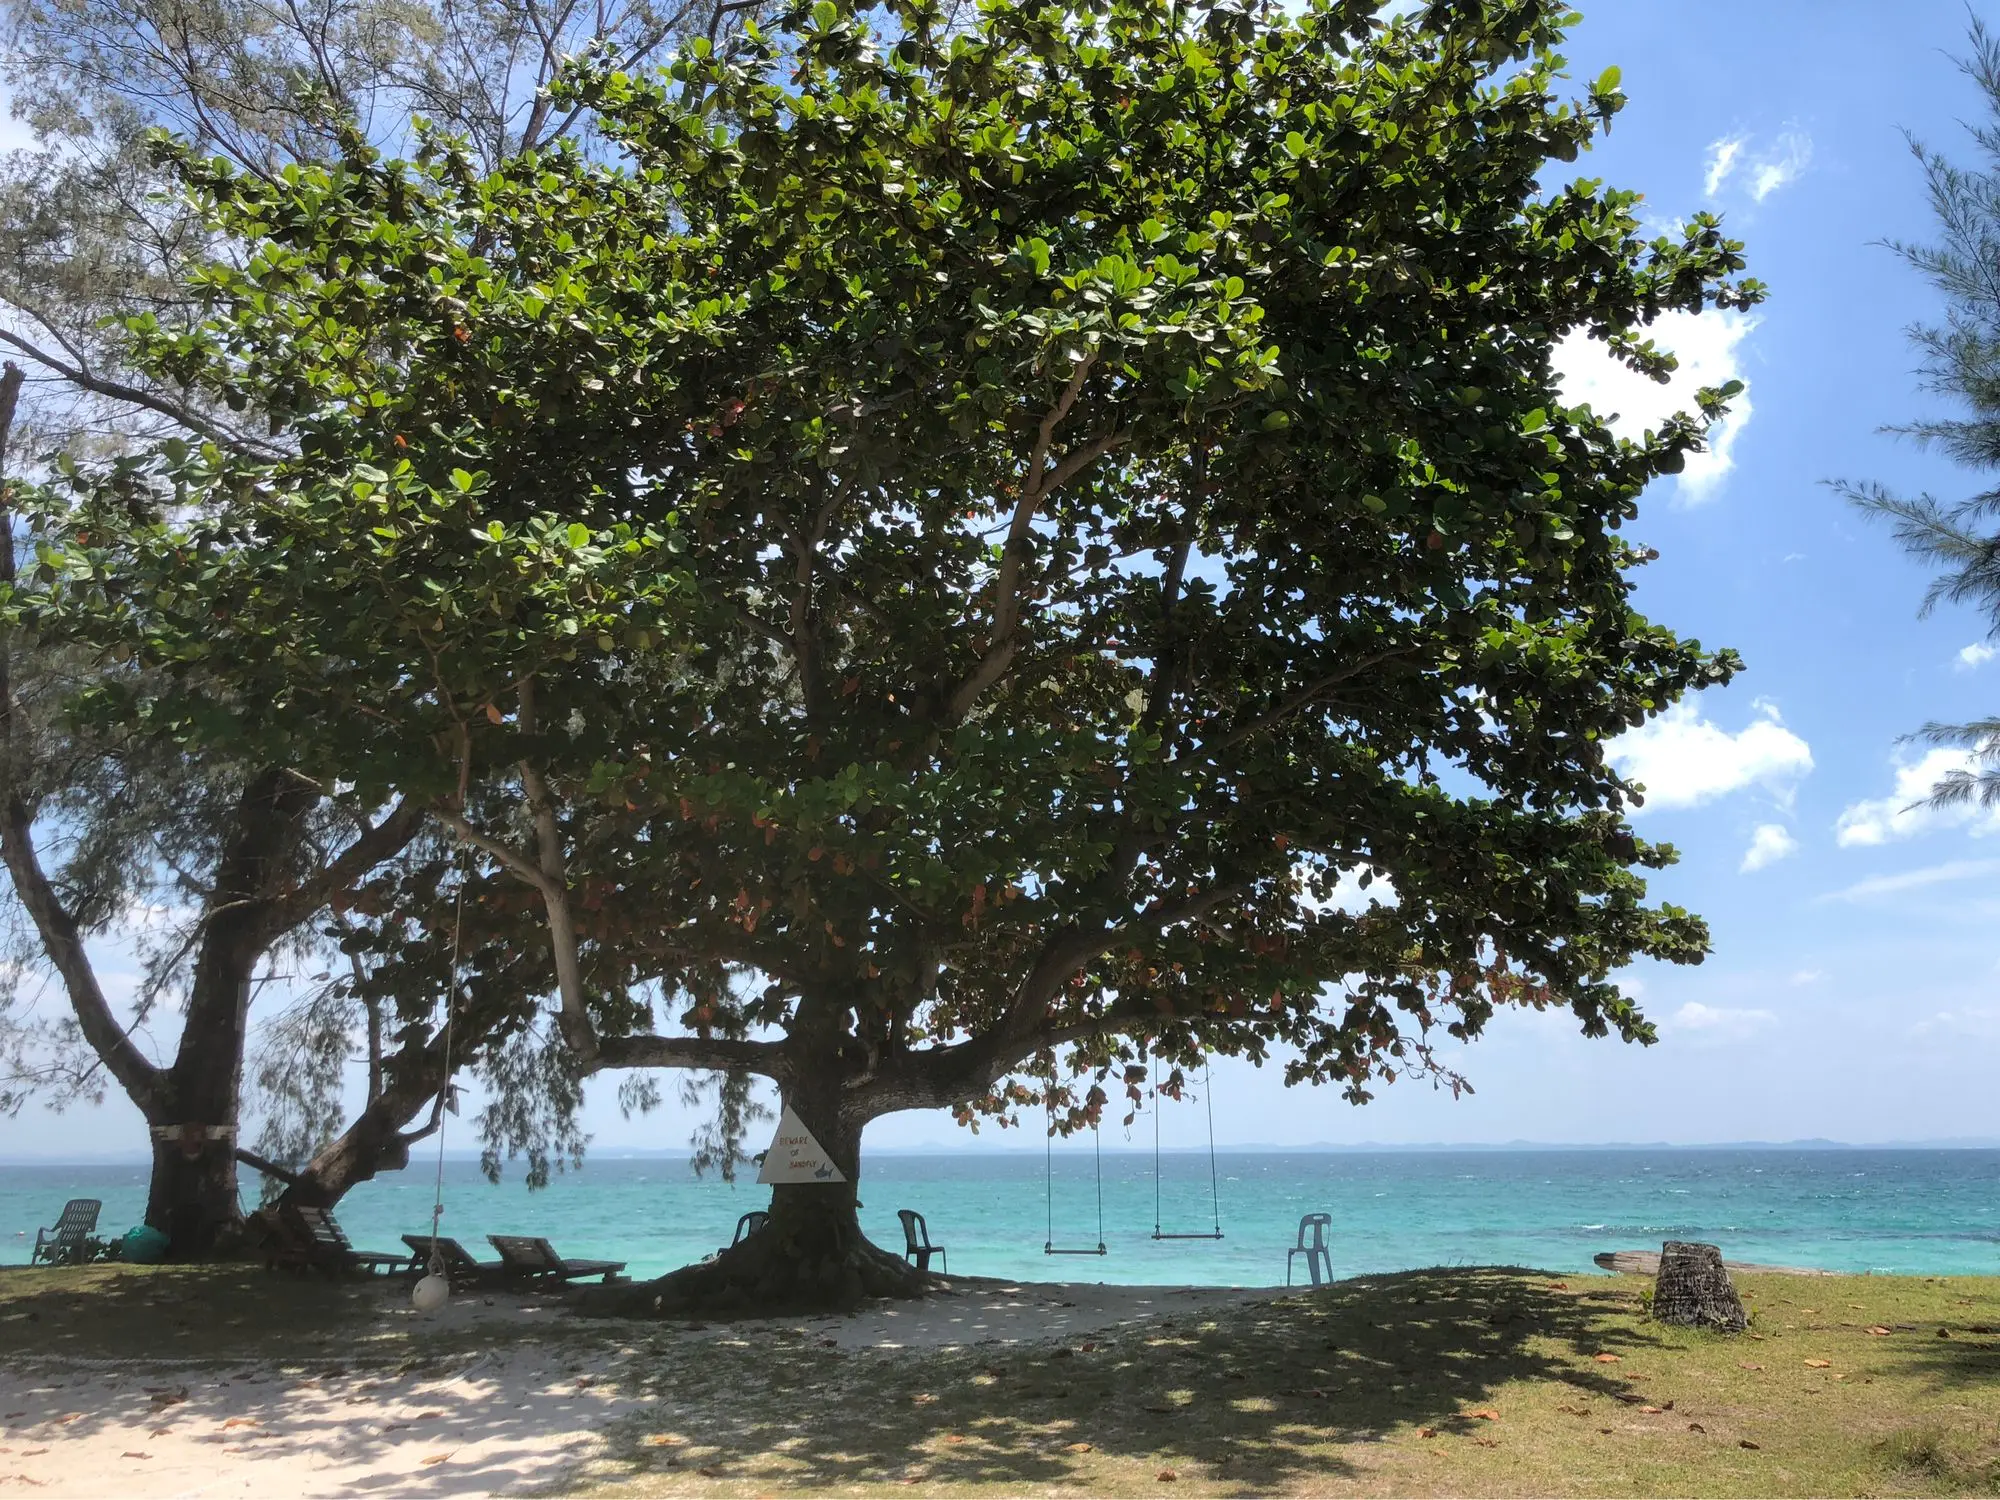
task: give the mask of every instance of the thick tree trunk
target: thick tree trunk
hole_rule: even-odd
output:
[[[332,1208],[348,1191],[383,1171],[401,1170],[409,1164],[411,1146],[437,1129],[435,1110],[446,1083],[441,1048],[424,1048],[413,1061],[395,1057],[386,1060],[386,1081],[376,1096],[336,1139],[328,1144],[305,1165],[278,1198],[279,1206],[305,1205]],[[413,1132],[406,1128],[427,1109],[433,1109],[432,1122]]]
[[[180,1261],[200,1260],[231,1253],[241,1245],[242,1221],[232,1132],[212,1138],[192,1121],[187,1129],[156,1125],[152,1145],[152,1165],[145,1222],[168,1237],[168,1258]]]
[[[579,1306],[584,1313],[612,1316],[760,1316],[849,1309],[871,1298],[918,1296],[930,1279],[899,1257],[871,1243],[860,1228],[857,1213],[861,1136],[866,1120],[836,1081],[824,1078],[781,1085],[784,1104],[794,1110],[846,1180],[840,1183],[774,1184],[766,1226],[712,1260],[682,1268],[652,1282],[582,1289]]]
[[[244,1054],[255,969],[271,942],[269,906],[316,795],[278,769],[269,769],[252,779],[240,798],[210,898],[193,969],[186,1016],[172,1066],[162,1072],[144,1107],[155,1141],[146,1222],[169,1237],[168,1257],[179,1262],[235,1253],[245,1240],[235,1155]]]

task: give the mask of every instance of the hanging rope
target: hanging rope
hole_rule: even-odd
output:
[[[1211,1181],[1212,1231],[1169,1233],[1162,1229],[1162,1180],[1161,1103],[1157,1080],[1157,1059],[1149,1060],[1149,1074],[1153,1087],[1153,1109],[1155,1125],[1155,1224],[1152,1237],[1155,1241],[1223,1239],[1219,1216],[1219,1177],[1216,1154],[1212,1092],[1212,1067],[1204,1060],[1204,1100],[1206,1104]]]
[[[428,1270],[431,1275],[445,1277],[447,1269],[439,1247],[444,1165],[445,1133],[444,1117],[448,1111],[452,1082],[454,1025],[461,956],[463,917],[467,872],[461,857],[460,883],[456,895],[451,956],[445,999],[444,1065],[438,1116],[438,1142]]]
[[[1097,1123],[1093,1123],[1094,1166],[1096,1187],[1097,1243],[1095,1248],[1060,1248],[1054,1242],[1053,1195],[1053,1139],[1054,1133],[1053,1100],[1045,1097],[1048,1114],[1047,1131],[1045,1137],[1045,1196],[1047,1227],[1044,1249],[1045,1255],[1106,1255],[1108,1251],[1104,1239],[1103,1198],[1101,1152],[1101,1131]]]

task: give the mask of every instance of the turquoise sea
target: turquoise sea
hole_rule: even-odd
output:
[[[871,1155],[861,1187],[864,1224],[881,1245],[900,1248],[897,1208],[923,1211],[954,1272],[1041,1280],[1258,1285],[1280,1283],[1300,1215],[1329,1212],[1338,1275],[1448,1264],[1519,1264],[1582,1274],[1599,1250],[1653,1248],[1669,1237],[1718,1242],[1731,1259],[1860,1272],[2000,1275],[2000,1150],[1548,1150],[1290,1153],[1222,1152],[1215,1166],[1223,1239],[1154,1241],[1155,1159],[1147,1152],[1103,1155],[1104,1256],[1045,1257],[1050,1196],[1059,1246],[1094,1246],[1098,1239],[1095,1181],[1088,1149],[1058,1154],[1051,1189],[1041,1153]],[[765,1189],[695,1179],[683,1159],[599,1157],[532,1194],[518,1180],[492,1187],[469,1160],[446,1162],[444,1230],[482,1251],[486,1232],[545,1234],[567,1255],[626,1259],[635,1275],[657,1274],[725,1245],[738,1215],[763,1204]],[[0,1262],[25,1262],[35,1234],[72,1195],[103,1199],[102,1228],[116,1232],[139,1220],[145,1193],[143,1166],[0,1166]],[[415,1169],[362,1186],[340,1206],[338,1217],[359,1248],[397,1250],[400,1234],[428,1228],[434,1169]],[[1160,1221],[1167,1231],[1208,1230],[1212,1221],[1208,1155],[1170,1153],[1161,1160]]]

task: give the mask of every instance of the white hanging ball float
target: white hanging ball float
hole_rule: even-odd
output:
[[[450,1287],[447,1277],[431,1272],[418,1281],[412,1291],[411,1302],[416,1311],[425,1314],[435,1313],[443,1309],[449,1301]]]

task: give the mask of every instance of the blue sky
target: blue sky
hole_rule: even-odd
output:
[[[1651,1050],[1580,1039],[1566,1016],[1505,1016],[1460,1061],[1479,1091],[1469,1100],[1398,1084],[1361,1111],[1325,1091],[1283,1091],[1274,1071],[1217,1070],[1217,1138],[1226,1143],[1832,1139],[1857,1141],[2000,1136],[1989,1100],[2000,1018],[2000,823],[1902,814],[1931,772],[1899,738],[1928,719],[1963,718],[2000,707],[2000,657],[1984,658],[1985,626],[1966,611],[1916,617],[1927,577],[1823,485],[1839,476],[1958,495],[1975,482],[1877,430],[1935,406],[1917,387],[1905,326],[1937,311],[1932,292],[1875,241],[1928,236],[1927,205],[1902,130],[1962,152],[1960,123],[1979,103],[1952,63],[1968,18],[1959,0],[1761,0],[1597,0],[1568,50],[1579,81],[1619,64],[1631,103],[1609,141],[1575,170],[1645,192],[1647,212],[1663,225],[1705,206],[1721,212],[1773,295],[1748,321],[1704,320],[1668,334],[1703,382],[1744,378],[1749,398],[1714,459],[1650,493],[1635,532],[1663,554],[1644,578],[1642,608],[1688,635],[1741,650],[1750,670],[1620,748],[1654,793],[1641,827],[1684,853],[1654,891],[1709,918],[1716,953],[1700,970],[1649,969],[1633,976],[1663,1039]],[[0,1155],[131,1151],[142,1132],[121,1102],[52,1123],[34,1110],[0,1126]],[[587,1110],[598,1150],[683,1144],[688,1122],[672,1107],[640,1123],[620,1119],[609,1080],[595,1082]],[[870,1148],[963,1141],[944,1116],[906,1115],[870,1127]],[[1661,398],[1577,360],[1575,392],[1633,415]],[[1193,1107],[1169,1120],[1168,1139],[1200,1137]]]

